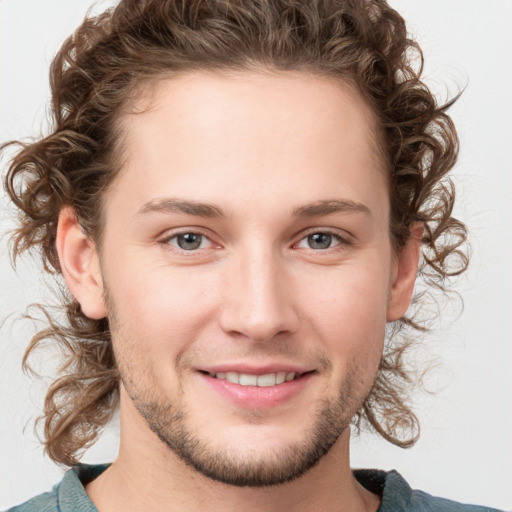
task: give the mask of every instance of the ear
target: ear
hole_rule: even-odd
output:
[[[74,298],[78,301],[84,314],[91,319],[100,319],[106,317],[106,309],[104,301],[103,288],[99,257],[94,243],[83,231],[72,208],[67,207],[62,209],[59,215],[56,239],[56,248],[61,269],[67,285]]]
[[[392,286],[390,292],[387,313],[387,321],[392,322],[401,318],[406,312],[410,304],[417,274],[424,227],[422,223],[414,223],[410,229],[410,237],[405,246],[399,252],[396,257]]]

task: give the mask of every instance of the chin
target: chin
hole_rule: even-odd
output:
[[[313,414],[301,414],[301,418],[306,418],[309,424],[295,422],[295,426],[287,431],[282,421],[275,424],[265,424],[265,414],[252,412],[245,415],[238,426],[225,428],[225,434],[219,438],[219,434],[223,429],[221,422],[214,421],[198,423],[196,419],[189,416],[181,409],[169,406],[163,407],[157,404],[135,404],[147,425],[158,437],[165,446],[184,463],[209,479],[229,485],[245,487],[260,487],[278,485],[297,479],[319,463],[349,426],[353,414],[352,409],[346,409],[344,400],[320,402]]]

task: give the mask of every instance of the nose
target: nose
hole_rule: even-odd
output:
[[[220,317],[221,328],[226,332],[232,335],[242,336],[250,341],[261,342],[271,340],[279,335],[296,333],[299,323],[298,308],[294,301],[293,280],[281,258],[270,251],[256,250],[246,251],[238,255],[235,260],[231,262],[226,272],[224,281],[222,311]]]

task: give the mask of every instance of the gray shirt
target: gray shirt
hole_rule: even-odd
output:
[[[411,488],[398,472],[394,471],[387,472],[376,470],[355,470],[354,474],[357,480],[367,489],[380,496],[382,500],[378,512],[496,512],[497,509],[472,505],[466,505],[449,500],[433,497],[426,493]],[[12,508],[5,512],[99,512],[85,492],[84,486],[99,475],[107,468],[108,464],[103,465],[79,465],[66,472],[61,482],[54,487],[52,491],[35,497],[23,504]]]

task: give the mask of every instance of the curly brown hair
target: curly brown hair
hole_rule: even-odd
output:
[[[454,100],[441,105],[421,79],[423,58],[419,45],[408,37],[404,19],[383,0],[123,0],[119,5],[95,17],[87,17],[75,33],[66,40],[50,66],[53,124],[50,135],[31,143],[10,142],[21,146],[11,161],[5,180],[6,190],[19,211],[19,225],[13,234],[12,253],[14,258],[27,249],[39,249],[47,271],[61,274],[55,243],[59,212],[66,206],[72,207],[84,231],[100,246],[103,222],[102,195],[118,172],[119,135],[116,122],[145,82],[193,70],[294,70],[341,79],[357,87],[380,121],[383,155],[390,171],[391,195],[390,233],[396,252],[409,240],[411,223],[424,222],[423,255],[418,276],[424,290],[447,290],[450,279],[467,268],[466,227],[452,216],[455,189],[447,174],[457,160],[458,144],[455,128],[446,111]],[[111,417],[119,399],[119,376],[110,338],[108,318],[94,320],[86,317],[65,288],[62,303],[67,321],[59,322],[47,312],[48,327],[34,335],[22,363],[28,368],[28,356],[46,340],[57,340],[64,357],[61,374],[48,389],[44,408],[44,442],[48,454],[55,462],[74,465],[84,450],[92,444]],[[355,427],[370,426],[390,442],[403,447],[411,446],[419,436],[419,425],[408,401],[415,372],[404,363],[404,351],[414,342],[414,333],[427,327],[414,315],[421,309],[422,299],[417,295],[413,311],[390,327],[375,386],[354,419]]]

